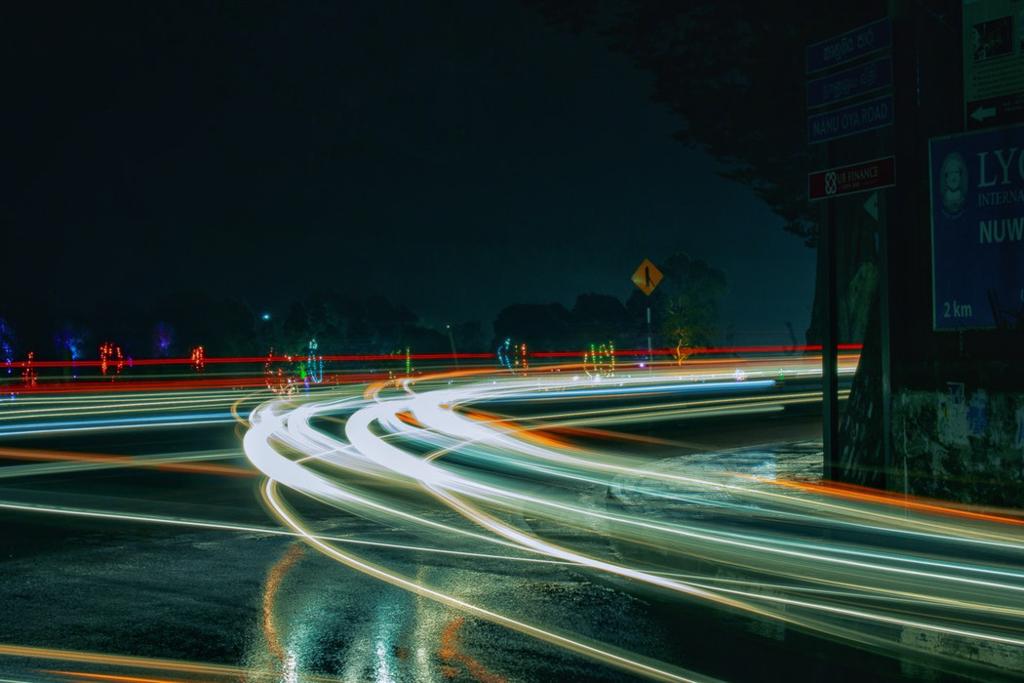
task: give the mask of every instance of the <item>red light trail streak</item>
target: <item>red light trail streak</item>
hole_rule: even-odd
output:
[[[698,348],[691,351],[691,355],[770,354],[783,354],[819,352],[823,349],[821,345],[756,345],[752,346],[731,346]],[[494,353],[425,353],[421,354],[410,354],[409,358],[418,361],[490,360],[497,358]],[[371,362],[404,361],[405,354],[339,354],[322,356],[324,361],[339,362]],[[180,366],[192,366],[194,358],[146,358],[125,360],[126,367]],[[102,367],[104,361],[97,360],[47,361],[32,360],[31,366],[37,368],[75,368]],[[268,360],[268,356],[236,356],[208,357],[204,358],[207,365],[228,364],[263,364]],[[568,358],[581,356],[581,350],[564,351],[541,351],[528,353],[530,358]],[[647,349],[616,349],[613,354],[624,357],[640,357],[648,354]],[[840,351],[860,351],[863,344],[840,344],[836,347]],[[660,357],[672,357],[676,349],[654,349],[653,354]],[[296,356],[276,355],[269,358],[271,362],[287,362],[295,360]],[[12,368],[26,368],[30,362],[22,360],[9,363]]]

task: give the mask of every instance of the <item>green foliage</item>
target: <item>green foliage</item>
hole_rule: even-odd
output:
[[[699,259],[694,259],[684,253],[677,253],[656,263],[665,277],[650,297],[635,289],[625,305],[616,297],[597,293],[580,294],[571,311],[560,304],[513,304],[502,309],[494,323],[494,348],[507,338],[526,343],[534,351],[561,350],[586,347],[596,340],[605,340],[620,348],[641,348],[646,342],[646,307],[651,307],[653,331],[659,345],[694,347],[715,345],[718,335],[719,303],[727,288],[726,277],[722,271]]]
[[[660,266],[665,277],[656,291],[657,297],[653,300],[654,322],[663,340],[673,345],[692,348],[712,345],[717,335],[720,299],[728,289],[724,272],[699,259],[693,259],[684,253],[676,253]]]

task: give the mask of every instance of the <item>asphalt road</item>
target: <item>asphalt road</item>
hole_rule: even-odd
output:
[[[1020,599],[954,591],[906,606],[923,588],[899,576],[870,595],[864,567],[832,566],[846,549],[868,547],[865,530],[816,524],[804,498],[780,511],[720,482],[772,479],[812,482],[820,468],[819,425],[801,380],[758,386],[755,378],[690,382],[667,376],[619,386],[611,379],[537,388],[528,377],[426,379],[404,388],[354,386],[286,397],[227,391],[145,401],[104,395],[102,404],[61,398],[5,404],[0,469],[0,513],[4,538],[0,565],[0,678],[7,680],[194,680],[509,681],[673,679],[788,680],[1011,679],[1020,673],[1015,614]],[[982,545],[971,556],[1012,588],[1022,585],[1013,568],[1019,550]],[[798,539],[836,548],[823,570],[806,557],[768,556],[762,546]],[[970,625],[995,633],[996,644],[929,633],[931,623]],[[1018,529],[972,519],[970,532],[1013,541]],[[735,552],[714,544],[741,532],[762,545]],[[888,536],[869,541],[877,552],[899,552],[911,543]],[[708,537],[679,545],[666,535],[669,526]],[[837,606],[861,608],[890,622],[837,613]],[[826,586],[850,592],[806,608]],[[494,444],[460,432],[496,429]],[[975,605],[959,622],[953,600]],[[915,557],[939,557],[931,540]],[[435,392],[434,403],[401,403]],[[667,526],[637,532],[635,521]],[[430,464],[422,472],[401,457]]]

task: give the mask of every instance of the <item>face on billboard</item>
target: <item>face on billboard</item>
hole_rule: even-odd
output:
[[[966,200],[967,182],[967,168],[963,158],[958,152],[947,155],[942,164],[940,185],[942,189],[942,204],[944,212],[951,217],[957,217],[962,211]]]

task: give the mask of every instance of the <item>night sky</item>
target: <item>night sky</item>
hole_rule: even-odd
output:
[[[277,310],[315,288],[380,293],[413,309],[429,324],[479,319],[487,328],[500,307],[512,303],[572,302],[579,292],[630,295],[629,274],[645,255],[655,261],[682,249],[725,270],[731,290],[723,306],[722,328],[733,327],[736,341],[787,342],[786,320],[801,334],[810,318],[815,256],[743,187],[716,176],[712,160],[670,138],[681,122],[650,98],[651,79],[596,37],[567,34],[512,0],[494,2],[416,3],[186,3],[83,4],[20,10],[5,26],[5,149],[9,173],[2,209],[8,286],[47,299],[144,300],[184,286],[239,296],[256,309]]]

